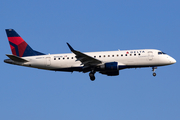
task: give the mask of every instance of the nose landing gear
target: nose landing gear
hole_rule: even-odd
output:
[[[155,70],[158,68],[156,67],[152,67],[153,74],[154,78],[156,75]]]

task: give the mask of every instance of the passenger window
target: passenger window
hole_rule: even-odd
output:
[[[93,57],[96,58],[96,56]]]
[[[127,56],[127,54],[124,55]]]
[[[73,59],[73,58],[74,57],[70,58]]]
[[[64,57],[63,60],[65,59]]]
[[[101,57],[101,56],[102,55],[98,56]]]
[[[105,55],[104,56],[105,58]]]
[[[69,59],[69,57],[66,58]]]
[[[56,58],[53,59],[56,60]]]
[[[139,55],[140,57],[140,54]]]
[[[123,54],[120,55],[123,56]]]
[[[132,56],[132,54],[129,55]]]
[[[107,56],[110,57],[110,55]]]
[[[117,58],[119,56],[117,53]]]
[[[59,58],[58,58],[59,60],[61,59]]]
[[[111,56],[114,57],[114,55]]]
[[[136,56],[136,54],[133,55]]]

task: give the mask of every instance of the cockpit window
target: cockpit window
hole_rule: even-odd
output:
[[[167,54],[163,52],[158,52],[158,55],[163,54]]]
[[[158,52],[158,55],[162,54],[162,52]]]
[[[163,52],[161,52],[164,54],[167,54]]]

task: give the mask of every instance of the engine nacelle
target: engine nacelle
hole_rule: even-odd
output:
[[[100,66],[101,69],[108,70],[118,70],[118,63],[116,62],[108,62],[110,63],[105,63],[105,64]]]
[[[117,62],[108,62],[110,63],[106,63],[100,66],[100,70],[101,68],[100,73],[105,74],[109,76],[114,76],[119,75],[119,71],[118,64]]]
[[[119,70],[116,70],[112,71],[100,71],[101,74],[104,74],[108,76],[115,76],[119,75]]]

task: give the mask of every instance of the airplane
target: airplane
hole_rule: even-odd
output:
[[[89,72],[89,76],[92,82],[93,81],[95,80],[95,73],[98,72],[102,74],[104,74],[108,76],[115,76],[119,75],[119,70],[121,70],[129,68],[134,68],[151,67],[153,72],[153,76],[156,76],[155,70],[160,66],[164,66],[169,65],[176,63],[176,60],[162,51],[155,49],[149,49],[127,50],[110,51],[100,52],[85,52],[85,53],[75,50],[68,42],[67,44],[69,48],[72,53],[54,54],[45,54],[41,52],[39,52],[31,48],[19,35],[14,29],[5,29],[8,39],[12,53],[13,54],[6,54],[6,56],[10,58],[3,61],[7,63],[16,65],[29,67],[47,70],[55,71],[59,71],[72,72],[74,71],[86,73]]]

